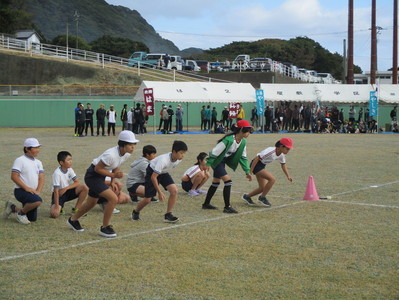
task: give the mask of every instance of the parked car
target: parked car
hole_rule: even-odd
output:
[[[168,69],[181,71],[183,68],[183,61],[181,57],[181,56],[172,55],[171,54],[170,59],[168,66],[165,67]]]
[[[232,63],[231,71],[232,70],[245,70],[243,71],[250,69],[250,56],[251,55],[241,54],[237,56]]]
[[[321,83],[330,84],[334,83],[335,79],[333,77],[330,73],[318,73],[318,78],[319,76],[320,80]]]
[[[184,66],[184,70],[193,71],[197,72],[202,70],[200,69],[202,68],[200,68],[195,60],[186,60]]]
[[[210,66],[208,61],[202,60],[196,60],[197,65],[201,68],[201,71],[206,71],[207,73],[210,69]]]
[[[163,58],[165,54],[152,53],[148,54],[145,52],[134,52],[129,59],[128,66],[136,67],[140,65],[140,67],[155,68],[162,68],[164,64]]]
[[[251,70],[254,71],[271,71],[272,61],[270,58],[252,58],[254,59],[250,59],[249,65]]]

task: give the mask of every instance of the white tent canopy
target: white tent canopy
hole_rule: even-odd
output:
[[[389,103],[399,103],[399,85],[387,84],[383,84],[385,85],[381,85],[380,84],[378,93],[379,95],[379,100]]]
[[[223,83],[201,82],[171,82],[149,81],[143,81],[133,100],[136,101],[143,101],[143,89],[148,88],[153,88],[153,90],[155,101],[164,102],[190,102],[213,103],[217,103],[238,102],[242,103],[249,102],[255,102],[256,100],[255,90],[250,83]]]

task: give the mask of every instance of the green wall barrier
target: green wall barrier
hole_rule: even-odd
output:
[[[0,118],[0,127],[59,127],[74,126],[74,110],[78,102],[82,102],[85,105],[90,102],[95,112],[100,106],[100,104],[104,104],[107,110],[113,104],[118,115],[117,126],[122,125],[119,116],[124,104],[128,104],[128,108],[136,105],[130,97],[111,97],[107,96],[99,97],[81,97],[59,96],[55,97],[47,96],[34,97],[30,96],[4,96],[0,98],[0,104],[3,111],[2,118]],[[181,104],[184,110],[183,123],[184,130],[187,130],[187,123],[189,127],[199,127],[201,122],[200,117],[200,112],[203,105],[211,105],[211,108],[216,107],[218,114],[218,119],[221,119],[221,115],[223,108],[228,104],[218,103],[184,103],[178,102],[168,103],[156,102],[155,113],[155,126],[159,126],[159,112],[163,104],[171,105],[175,111],[178,104]],[[391,121],[389,115],[394,105],[379,105],[379,126],[385,129],[385,124],[390,124]],[[243,105],[245,112],[245,119],[250,121],[251,111],[255,103],[245,103]],[[345,113],[345,119],[348,119],[349,104],[345,105],[338,105],[339,109],[343,108]],[[154,117],[150,116],[148,125],[150,132],[152,130]],[[356,104],[355,106],[357,113],[360,107],[367,108],[367,104]],[[175,127],[175,118],[173,118],[173,131]],[[96,119],[94,119],[94,125],[96,125]]]

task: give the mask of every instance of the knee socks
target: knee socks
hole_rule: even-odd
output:
[[[230,205],[230,196],[231,192],[232,180],[229,180],[224,183],[223,195],[225,206],[225,208],[228,208]]]
[[[210,202],[218,187],[220,183],[218,182],[212,182],[212,185],[209,187],[204,204],[206,205],[211,203]]]

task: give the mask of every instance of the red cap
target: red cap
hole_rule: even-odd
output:
[[[285,138],[280,139],[280,141],[278,141],[286,147],[290,149],[294,149],[293,144],[293,143],[292,139],[288,137],[283,137]]]
[[[245,120],[241,120],[237,122],[236,125],[239,128],[248,127],[252,127],[249,122],[250,121]]]

